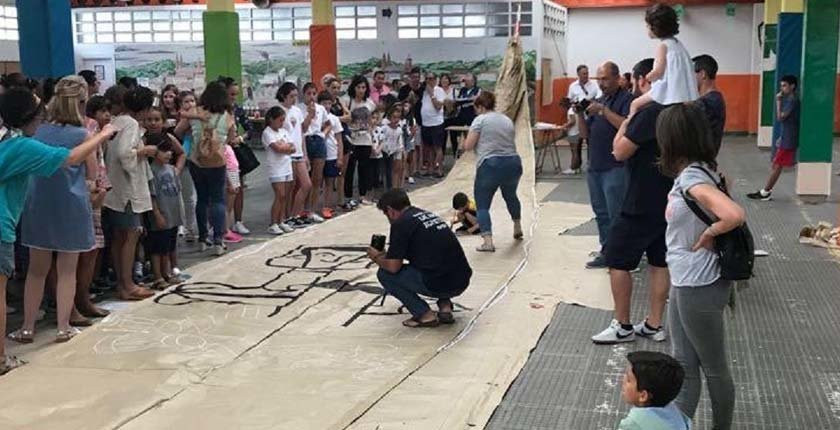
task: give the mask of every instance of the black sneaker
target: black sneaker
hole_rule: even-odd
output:
[[[747,198],[755,200],[768,201],[772,200],[772,192],[768,191],[765,194],[764,190],[760,190],[755,192],[747,194]]]
[[[600,269],[607,268],[606,260],[605,259],[602,255],[598,255],[592,260],[586,263],[585,267],[588,269]]]

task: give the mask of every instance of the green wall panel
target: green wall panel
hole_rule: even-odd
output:
[[[239,35],[239,15],[235,12],[212,11],[203,13],[204,33],[204,42],[206,77],[209,82],[220,76],[230,76],[241,82],[242,69],[241,50]]]
[[[760,126],[772,126],[774,122],[774,103],[776,90],[775,73],[775,68],[770,70],[764,70],[762,74],[761,111]],[[766,24],[764,30],[764,42],[763,57],[765,60],[776,55],[778,34],[777,29],[777,24]]]
[[[838,32],[840,25],[840,2],[836,0],[808,0],[805,7],[804,40],[800,95],[802,100],[802,108],[800,124],[800,145],[799,158],[801,162],[830,162],[832,157],[833,121],[837,68]]]

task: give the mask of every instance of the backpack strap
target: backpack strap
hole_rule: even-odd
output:
[[[699,219],[709,226],[711,226],[714,222],[706,213],[695,200],[690,197],[685,191],[682,191],[682,196],[686,204]],[[688,168],[695,168],[704,172],[712,181],[716,187],[728,195],[725,188],[725,182],[719,183],[712,173],[704,167],[700,165],[693,165]]]

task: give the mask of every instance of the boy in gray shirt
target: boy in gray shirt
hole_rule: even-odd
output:
[[[159,290],[164,289],[168,286],[178,284],[183,281],[172,273],[173,261],[176,257],[177,247],[177,228],[183,224],[181,212],[181,195],[180,182],[174,167],[169,162],[172,154],[168,151],[161,150],[151,163],[151,168],[153,175],[150,185],[150,193],[152,197],[153,209],[146,239],[146,248],[151,256],[152,268],[155,279],[152,287]]]

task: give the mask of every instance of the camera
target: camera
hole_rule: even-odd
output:
[[[379,251],[384,251],[386,242],[386,235],[373,234],[371,238],[370,246],[375,249]]]
[[[573,103],[572,106],[575,112],[578,113],[583,113],[588,108],[591,103],[591,100],[587,99],[583,99]]]

